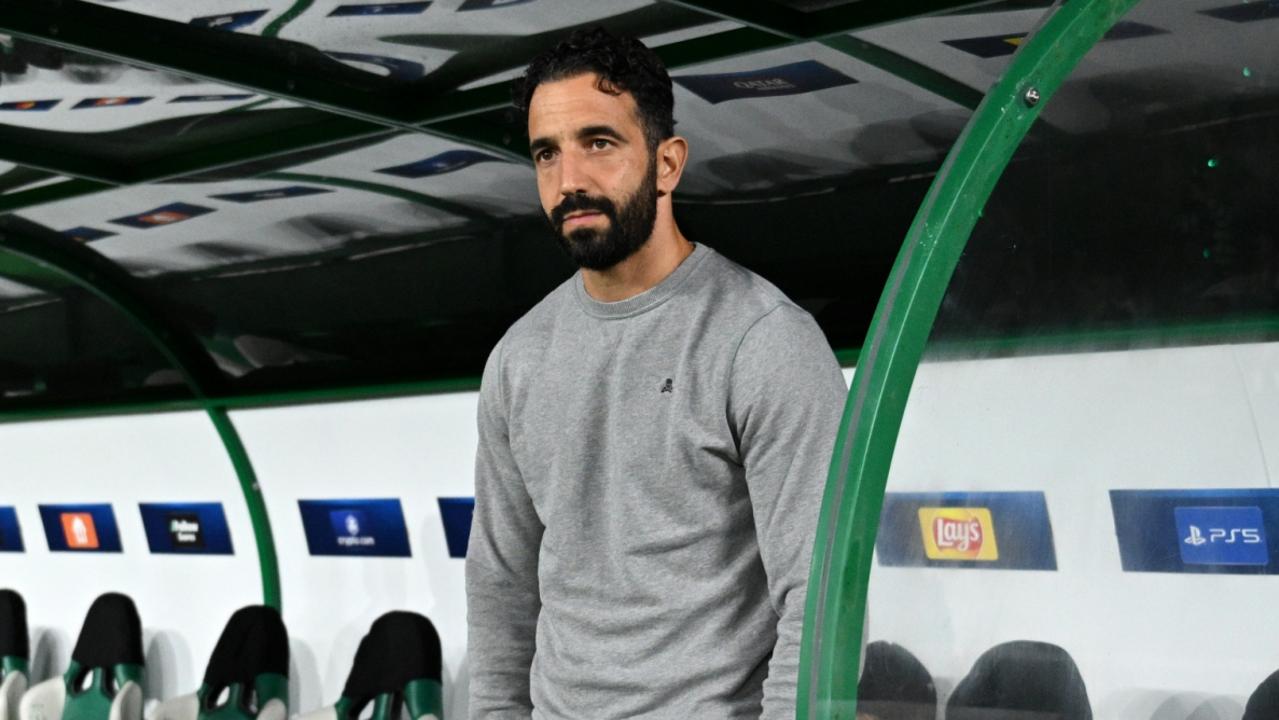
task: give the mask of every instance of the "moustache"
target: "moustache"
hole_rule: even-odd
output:
[[[575,194],[567,197],[550,212],[550,220],[557,233],[562,231],[563,224],[567,215],[574,212],[591,211],[597,211],[609,218],[612,222],[616,223],[616,205],[606,197],[594,197],[582,194]]]

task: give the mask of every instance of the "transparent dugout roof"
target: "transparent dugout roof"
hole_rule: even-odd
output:
[[[1279,569],[1279,498],[1272,473],[1279,402],[1275,371],[1279,353],[1279,208],[1273,200],[1279,157],[1279,14],[1238,3],[1145,0],[1117,26],[1165,30],[1099,42],[1050,101],[994,189],[951,279],[910,392],[888,477],[869,590],[868,653],[858,712],[911,717],[1144,719],[1269,717],[1266,696],[1279,681],[1275,631],[1264,600]]]

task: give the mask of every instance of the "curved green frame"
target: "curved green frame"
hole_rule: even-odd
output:
[[[210,396],[222,378],[213,361],[192,335],[157,312],[137,287],[136,282],[126,271],[90,249],[16,218],[0,219],[0,254],[9,254],[48,269],[100,298],[128,318],[157,348],[182,376],[213,424],[233,466],[248,508],[258,553],[265,605],[281,610],[281,597],[278,561],[268,515],[255,472],[246,450],[224,406]]]
[[[1083,57],[1138,0],[1075,0],[1060,3],[1014,56],[1007,70],[982,102],[945,161],[912,223],[885,287],[863,347],[841,423],[824,494],[812,560],[799,669],[797,716],[800,720],[854,720],[860,654],[853,649],[861,645],[873,551],[890,466],[910,390],[930,332],[953,271],[982,210],[1008,162],[1048,100]]]

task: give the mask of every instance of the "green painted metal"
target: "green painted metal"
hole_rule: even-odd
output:
[[[261,36],[268,37],[278,37],[285,26],[307,11],[313,5],[315,0],[297,0],[292,6],[264,28]]]
[[[134,664],[117,664],[110,668],[100,667],[92,668],[90,685],[82,692],[77,692],[76,683],[79,679],[83,666],[72,660],[62,678],[66,691],[66,698],[62,711],[61,720],[98,720],[109,717],[116,691],[130,681],[140,686],[143,684],[144,670],[142,666]],[[107,673],[109,669],[111,676],[109,680]]]
[[[409,716],[413,720],[417,720],[429,715],[440,720],[445,719],[444,711],[442,687],[441,683],[428,679],[417,679],[406,683],[404,690],[404,700]]]
[[[0,678],[4,678],[15,672],[20,672],[27,675],[29,669],[29,662],[27,658],[12,656],[4,656],[0,661]]]
[[[281,589],[277,556],[268,515],[254,468],[241,439],[225,408],[211,406],[207,411],[226,449],[240,483],[248,508],[257,546],[264,597],[263,603],[278,610],[282,609]]]
[[[172,318],[158,311],[159,303],[148,297],[144,287],[124,270],[89,248],[20,218],[4,215],[0,220],[0,251],[9,252],[60,273],[100,298],[127,317],[165,356],[176,370],[181,373],[197,399],[206,403],[206,410],[220,437],[231,461],[246,501],[257,544],[265,604],[281,609],[278,564],[269,522],[256,476],[246,451],[224,408],[207,404],[211,395],[221,390],[225,382],[224,377],[198,340]]]
[[[1006,72],[979,107],[943,165],[908,232],[874,316],[844,412],[826,486],[813,555],[800,660],[797,718],[804,720],[854,720],[856,704],[858,648],[861,642],[873,548],[892,456],[910,390],[929,333],[953,270],[985,203],[1011,157],[1045,104],[1089,49],[1137,0],[1076,0],[1057,6],[1045,23],[1015,54]],[[1027,102],[1027,92],[1034,88],[1039,101]]]

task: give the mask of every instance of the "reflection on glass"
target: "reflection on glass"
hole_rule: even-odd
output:
[[[1180,3],[1144,2],[1091,51],[1049,105],[1001,179],[950,282],[909,402],[893,461],[870,586],[868,638],[905,647],[931,677],[946,717],[1041,717],[1123,719],[1239,718],[1279,665],[1265,594],[1279,568],[1279,497],[1271,470],[1279,453],[1279,321],[1279,207],[1272,198],[1279,181],[1279,91],[1274,19],[1231,9],[1229,0]]]
[[[98,57],[23,39],[0,37],[0,51],[3,55],[3,74],[0,78],[0,124],[64,132],[93,133],[113,131],[180,117],[197,116],[262,106],[261,98],[256,94],[163,71],[145,69]]]
[[[59,404],[63,406],[128,400],[165,399],[190,396],[181,377],[122,313],[53,272],[6,253],[0,255],[0,407],[10,410]]]

